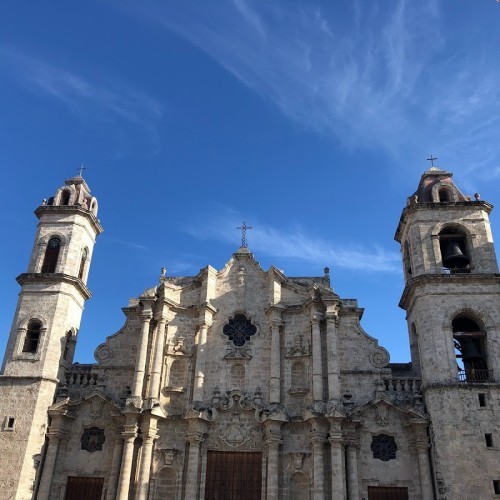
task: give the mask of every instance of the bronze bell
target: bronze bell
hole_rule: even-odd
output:
[[[443,265],[447,268],[453,269],[454,268],[463,268],[467,266],[470,261],[468,257],[464,254],[458,242],[456,241],[451,241],[447,243],[443,257]]]
[[[462,360],[465,362],[470,362],[476,360],[483,359],[480,349],[477,343],[473,341],[469,341],[462,344]]]

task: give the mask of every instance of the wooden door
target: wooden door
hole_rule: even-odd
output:
[[[84,477],[76,477],[70,476],[68,479],[66,489],[65,500],[101,500],[104,481],[104,478]]]
[[[261,490],[262,456],[260,452],[227,452],[207,451],[207,468],[205,488],[205,500],[260,500],[261,496]]]
[[[408,489],[405,487],[378,487],[368,486],[368,500],[408,500]]]

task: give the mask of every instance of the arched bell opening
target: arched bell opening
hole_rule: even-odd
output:
[[[412,272],[411,259],[409,246],[409,242],[407,241],[403,243],[403,263],[405,275],[406,279],[408,280],[412,278]]]
[[[65,206],[71,205],[70,204],[71,193],[69,189],[64,189],[61,194],[60,203],[60,205]]]
[[[443,268],[449,271],[450,274],[469,273],[470,269],[471,261],[467,243],[467,238],[465,232],[459,227],[450,226],[443,229],[439,234],[439,239]]]
[[[486,357],[486,334],[474,320],[464,316],[457,316],[452,322],[453,339],[458,370],[460,380],[464,382],[481,382],[490,380],[490,372],[488,369]]]
[[[443,187],[439,189],[438,194],[438,198],[440,203],[448,203],[453,201],[451,192],[449,188]]]

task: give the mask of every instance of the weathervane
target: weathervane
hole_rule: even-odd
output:
[[[239,229],[242,231],[241,247],[247,248],[247,244],[246,231],[254,228],[251,226],[247,226],[245,221],[244,220],[242,226],[236,228]]]
[[[82,177],[82,174],[83,170],[87,169],[86,168],[85,166],[84,168],[83,162],[80,167],[76,169],[79,171],[79,177]]]
[[[430,156],[430,158],[427,158],[427,161],[431,161],[431,166],[434,167],[434,161],[438,159],[437,157],[433,157],[432,153]]]

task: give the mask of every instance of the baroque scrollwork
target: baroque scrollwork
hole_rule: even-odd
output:
[[[370,361],[372,365],[376,368],[384,368],[389,362],[389,353],[384,348],[378,347],[370,356]]]

